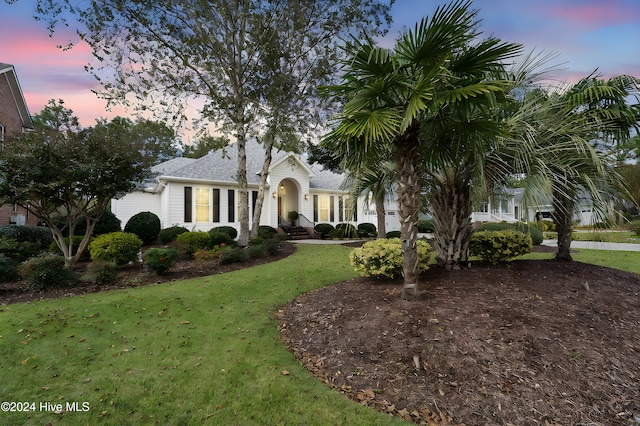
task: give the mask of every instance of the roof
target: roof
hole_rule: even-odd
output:
[[[19,84],[14,66],[12,65],[0,62],[0,74],[4,75],[7,79],[11,93],[12,93],[13,100],[20,116],[22,127],[32,129],[33,125],[29,111],[24,98],[23,93]]]
[[[158,178],[165,180],[171,180],[171,178],[178,178],[186,180],[237,183],[237,148],[233,145],[223,150],[215,151],[198,159],[179,157],[159,164],[153,167],[152,171],[158,174]],[[288,157],[295,157],[308,172],[309,176],[310,187],[314,189],[327,190],[340,190],[345,176],[321,169],[318,165],[310,166],[302,157],[291,152],[274,150],[272,157],[272,167],[283,161]],[[252,139],[246,143],[247,168],[247,184],[252,185],[258,185],[260,180],[259,174],[262,168],[264,157],[264,147]]]

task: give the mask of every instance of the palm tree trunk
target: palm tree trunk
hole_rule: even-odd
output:
[[[404,283],[401,297],[405,300],[415,300],[418,294],[419,260],[417,251],[418,217],[420,202],[420,193],[421,189],[420,180],[421,173],[420,168],[422,156],[419,150],[419,140],[417,136],[417,125],[407,131],[403,137],[394,143],[393,157],[397,167],[396,179],[399,187],[399,196],[398,200],[400,217],[403,260],[403,271]]]
[[[553,198],[554,214],[554,221],[556,225],[556,229],[558,236],[558,250],[556,254],[556,260],[573,261],[570,251],[570,249],[572,238],[572,209],[569,201],[560,194],[556,192]]]
[[[447,170],[441,175],[432,177],[431,200],[435,225],[434,236],[434,241],[437,263],[448,270],[459,269],[468,265],[468,250],[473,232],[471,221],[471,202],[470,187],[463,178],[456,176],[454,170]]]
[[[386,238],[386,225],[385,220],[386,212],[384,204],[384,193],[379,194],[377,193],[375,197],[376,210],[377,220],[377,238]]]

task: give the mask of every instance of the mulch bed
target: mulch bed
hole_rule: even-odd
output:
[[[640,425],[640,276],[580,262],[544,261],[517,261],[506,267],[477,263],[467,270],[447,271],[434,267],[422,275],[418,302],[400,301],[401,281],[359,278],[304,294],[290,303],[281,311],[279,319],[282,337],[291,352],[316,376],[360,403],[416,423],[433,424],[500,425]]]

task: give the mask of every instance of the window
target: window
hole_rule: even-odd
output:
[[[234,222],[235,220],[235,190],[230,189],[232,190],[228,190],[228,199],[227,203],[228,213],[228,222]]]
[[[252,219],[255,215],[255,211],[258,195],[258,191],[252,191],[252,205],[251,209],[252,213]]]
[[[196,200],[195,202],[196,214],[196,222],[209,222],[209,188],[196,188],[195,196]]]
[[[330,220],[331,222],[335,222],[335,203],[334,196],[330,196],[330,204],[329,208],[330,216]]]
[[[213,189],[212,208],[212,222],[220,222],[220,190],[218,189]]]
[[[343,197],[339,197],[338,200],[338,210],[339,216],[338,221],[340,222],[344,222],[344,201]]]
[[[193,221],[192,218],[192,187],[184,187],[184,222],[189,223]]]
[[[313,218],[314,222],[318,222],[319,220],[319,212],[318,208],[319,204],[319,199],[318,195],[313,195]]]
[[[324,222],[329,222],[330,197],[326,195],[319,195],[318,213],[319,221]]]
[[[202,187],[195,187],[184,187],[184,223],[190,223],[194,222],[194,216],[196,222],[219,222],[219,211],[220,207],[219,196],[219,189],[213,189]],[[212,212],[213,217],[210,216]]]

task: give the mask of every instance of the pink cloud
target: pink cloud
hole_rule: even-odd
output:
[[[617,7],[612,7],[610,2],[601,2],[593,4],[581,4],[561,6],[550,8],[544,12],[551,15],[566,20],[584,24],[590,27],[599,27],[638,21],[639,15],[639,10],[630,6],[617,5]]]

